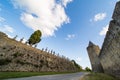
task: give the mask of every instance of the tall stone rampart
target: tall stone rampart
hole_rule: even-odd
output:
[[[116,3],[115,9],[113,15],[113,20],[110,21],[109,28],[105,38],[104,41],[99,57],[105,73],[116,76],[116,77],[120,77],[120,1]]]
[[[67,71],[72,72],[80,70],[68,59],[63,57],[61,57],[59,56],[54,54],[48,53],[48,52],[37,49],[30,46],[22,43],[13,39],[8,38],[7,35],[1,32],[0,33],[0,71],[38,71],[36,72],[44,71],[63,72],[69,72]]]
[[[99,62],[98,63],[97,58],[100,62],[104,71],[104,73],[112,75],[116,77],[120,78],[120,2],[119,0],[116,4],[112,18],[113,20],[110,21],[109,28],[107,32],[106,36],[104,40],[104,42],[102,46],[102,50],[101,48],[100,52],[98,56],[94,56],[92,55],[96,55],[95,50],[97,50],[97,47],[96,49],[92,47],[88,50],[88,53],[90,57],[91,55],[90,59],[91,63],[95,63],[96,61],[96,64],[94,64],[93,70],[97,68],[96,67],[100,67],[98,66]],[[93,66],[93,64],[91,64],[92,66]],[[97,72],[99,72],[98,70]]]

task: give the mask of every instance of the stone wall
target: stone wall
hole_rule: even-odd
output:
[[[113,15],[113,21],[112,19],[109,25],[109,29],[106,35],[101,51],[99,57],[105,73],[116,76],[116,77],[120,77],[120,1],[118,2],[117,2]]]
[[[9,38],[8,39],[7,35],[1,32],[0,33],[0,71],[39,71],[37,72],[42,71],[50,71],[59,72],[57,71],[62,72],[69,72],[67,71],[72,72],[80,70],[68,59],[67,58],[58,56],[54,54],[48,53],[48,52],[37,49],[30,46],[17,41]]]
[[[102,64],[102,67],[104,71],[104,73],[120,78],[120,1],[118,1],[115,7],[114,12],[112,18],[113,20],[110,21],[109,28],[108,30],[105,38],[104,41],[102,48],[100,51],[101,52],[97,54],[99,54],[98,56],[96,55],[97,51],[96,51],[97,49],[98,51],[97,46],[93,45],[94,47],[92,47],[88,46],[89,50],[88,48],[88,53],[90,57],[91,65],[93,66],[93,63],[97,62],[95,63],[97,64],[94,64],[95,67],[92,67],[94,71],[96,68],[96,67],[100,67]],[[99,60],[100,60],[101,65],[98,65],[99,63],[98,59]],[[96,70],[98,73],[99,71]],[[94,48],[95,46],[96,48]]]

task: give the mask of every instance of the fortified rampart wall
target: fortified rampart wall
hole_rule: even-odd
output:
[[[7,35],[1,32],[0,33],[0,71],[38,71],[36,72],[45,71],[62,72],[72,72],[80,70],[68,59],[64,57],[61,57],[57,55],[49,53],[48,52],[37,49],[30,46],[17,41],[13,39],[8,38]]]

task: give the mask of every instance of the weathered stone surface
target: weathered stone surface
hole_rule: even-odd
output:
[[[91,42],[89,42],[89,46],[87,48],[88,53],[91,63],[93,73],[94,72],[103,72],[103,68],[102,67],[99,59],[98,56],[100,52],[100,50],[99,46],[96,45]]]
[[[100,52],[100,53],[99,57],[105,73],[115,76],[120,78],[120,1],[116,3],[115,9],[113,15],[113,20],[110,21],[109,28],[105,38],[104,41],[102,48]]]
[[[27,45],[17,41],[13,39],[8,38],[5,34],[0,32],[0,71],[53,71],[58,72],[58,71],[60,72],[71,71],[69,72],[74,71],[78,71],[78,68],[68,59],[64,57],[65,58],[55,55],[56,54],[47,53],[46,51],[42,51]]]
[[[108,31],[102,47],[99,57],[105,73],[116,76],[116,77],[120,77],[120,25],[118,24],[117,24],[116,20],[112,20],[110,23],[109,30]]]
[[[113,18],[113,20],[117,21],[119,24],[120,20],[120,1],[118,2],[117,2],[114,10],[112,18]]]

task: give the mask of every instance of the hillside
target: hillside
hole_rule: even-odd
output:
[[[54,54],[49,53],[45,51],[34,48],[28,45],[15,40],[7,37],[7,35],[1,32],[0,33],[0,71],[38,71],[36,72],[44,71],[65,72],[72,72],[80,70],[75,66],[73,62],[68,59],[67,58],[58,56]]]

